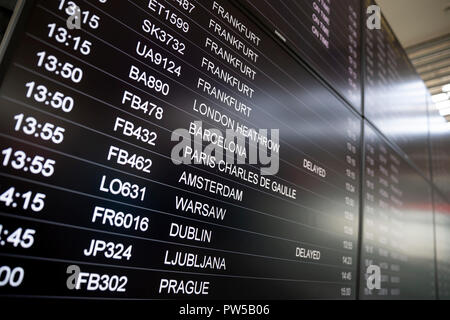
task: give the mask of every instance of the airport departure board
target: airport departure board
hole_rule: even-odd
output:
[[[271,37],[228,1],[148,0],[122,1],[98,0],[43,0],[25,2],[2,64],[0,138],[2,161],[0,187],[0,257],[2,273],[8,277],[0,288],[0,296],[29,297],[78,297],[130,299],[352,299],[356,297],[360,160],[361,119]],[[236,163],[219,157],[221,150],[232,158],[245,159],[251,140],[265,146],[273,164],[279,159],[279,171],[274,175],[264,174],[268,163]],[[80,7],[82,30],[68,28],[65,21],[75,13],[75,6]],[[246,139],[244,147],[219,135],[227,129]],[[173,161],[173,153],[180,153],[189,163],[181,164]],[[190,146],[176,149],[183,139],[194,141]],[[345,17],[354,13],[342,12]]]
[[[84,300],[172,300],[429,299],[450,299],[450,215],[449,125],[440,115],[384,17],[381,30],[365,29],[365,8],[374,2],[353,0],[258,1],[242,0],[19,0],[8,36],[0,51],[0,297]],[[379,278],[373,278],[372,270],[379,270]]]
[[[381,130],[383,134],[400,147],[405,156],[411,159],[426,177],[429,177],[428,134],[427,104],[426,97],[427,90],[424,83],[416,72],[404,50],[384,17],[381,19],[381,29],[370,30],[365,27],[365,48],[364,55],[365,59],[364,108],[364,115]],[[365,5],[372,5],[373,1],[367,0]]]
[[[265,0],[258,1],[246,0],[242,2],[270,28],[270,32],[274,33],[278,37],[305,60],[331,84],[333,88],[337,91],[357,110],[361,113],[361,29],[360,24],[361,0],[318,0],[308,1],[286,0],[275,1]]]
[[[435,299],[434,237],[432,205],[431,196],[431,189],[428,182],[411,167],[370,125],[366,124],[364,130],[364,142],[365,150],[363,184],[363,207],[361,257],[361,279],[360,298],[365,299]],[[381,271],[381,288],[370,288],[366,285],[367,279],[366,269],[373,265],[380,267]]]

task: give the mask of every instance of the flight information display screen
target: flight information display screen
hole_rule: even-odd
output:
[[[407,55],[384,17],[381,19],[381,29],[370,30],[365,27],[365,45],[364,114],[389,139],[399,146],[406,157],[410,158],[421,171],[424,176],[429,177],[428,128],[427,105],[426,97],[427,91],[425,85],[409,60]],[[374,3],[371,1],[366,1],[367,6]]]
[[[365,150],[363,184],[363,208],[361,258],[361,276],[360,299],[434,299],[436,290],[435,284],[433,217],[431,199],[431,189],[428,182],[405,161],[367,122],[364,131],[364,140]],[[366,283],[375,284],[367,276],[366,270],[371,266],[378,266],[381,271],[381,283],[380,288],[372,288]]]
[[[271,28],[270,32],[274,33],[310,64],[318,72],[357,110],[361,113],[361,39],[360,20],[361,2],[357,0],[321,0],[307,1],[285,0],[276,1],[264,0],[257,1],[245,0],[247,7]]]
[[[117,1],[105,0],[44,0],[25,1],[2,64],[0,135],[1,162],[0,181],[0,295],[19,297],[77,297],[133,299],[187,298],[216,299],[352,299],[356,298],[361,121],[357,115],[273,39],[228,1],[152,0]],[[353,69],[349,62],[359,58],[343,53],[337,68],[353,70],[356,79],[338,69],[332,71],[343,76],[343,87],[358,83],[358,63]],[[254,164],[249,161],[254,140],[266,148],[268,161],[260,154]],[[352,8],[332,9],[332,14],[357,20],[357,0]],[[226,129],[245,139],[244,147],[222,135]],[[357,50],[351,43],[358,38],[357,28],[339,45]],[[65,21],[78,13],[81,29],[70,29]],[[325,51],[337,51],[334,36],[330,35],[328,49],[320,42],[315,43]],[[173,160],[180,153],[187,164]],[[358,97],[360,87],[356,85],[350,89]]]

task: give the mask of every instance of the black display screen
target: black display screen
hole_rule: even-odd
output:
[[[105,1],[101,0],[77,1],[82,13],[82,30],[68,30],[66,20],[73,12],[73,2],[61,0],[26,1],[2,66],[4,74],[0,88],[1,119],[0,246],[1,265],[14,280],[0,288],[0,296],[85,297],[131,299],[185,298],[220,299],[352,299],[356,297],[361,118],[260,28],[227,1]],[[274,159],[279,155],[279,170],[276,175],[263,175],[258,164],[230,164],[191,152],[191,160],[203,157],[203,164],[174,164],[172,153],[179,139],[172,133],[178,129],[188,130],[190,138],[205,137],[210,128],[244,133],[255,129],[257,141],[263,141],[263,130],[279,129],[279,142],[266,143]],[[222,141],[221,148],[231,150],[232,145]]]
[[[450,285],[449,260],[450,138],[448,122],[434,108],[424,86],[384,17],[379,31],[365,28],[364,7],[374,2],[353,0],[282,1],[216,0],[19,0],[12,23],[0,53],[0,298],[39,298],[113,300],[187,299],[200,300],[285,299],[449,299]]]
[[[438,295],[439,299],[446,300],[450,299],[450,225],[450,205],[440,193],[435,191],[434,194],[434,207],[436,231],[436,255],[437,273]]]
[[[364,160],[362,237],[361,252],[361,276],[360,299],[435,299],[434,241],[433,218],[431,200],[431,189],[428,182],[418,173],[367,123],[364,130],[365,156]],[[378,266],[381,270],[381,288],[370,288],[367,284],[368,279],[366,270],[373,265]]]
[[[286,0],[276,1],[263,0],[259,1],[246,0],[242,2],[270,28],[270,32],[275,34],[286,43],[329,82],[333,88],[337,91],[357,110],[361,113],[361,58],[360,53],[361,41],[360,20],[361,2],[357,0],[343,0],[337,1],[329,0],[307,1]]]
[[[365,53],[364,114],[380,131],[400,148],[405,157],[409,158],[421,171],[424,176],[429,177],[428,130],[427,105],[426,97],[427,91],[424,83],[416,72],[404,50],[384,17],[381,19],[381,29],[370,30],[365,27]],[[366,6],[374,3],[371,1],[366,1]]]
[[[449,202],[450,196],[450,166],[448,165],[450,162],[450,126],[444,117],[442,117],[430,97],[428,97],[429,115],[430,139],[431,158],[432,162],[433,182]]]

